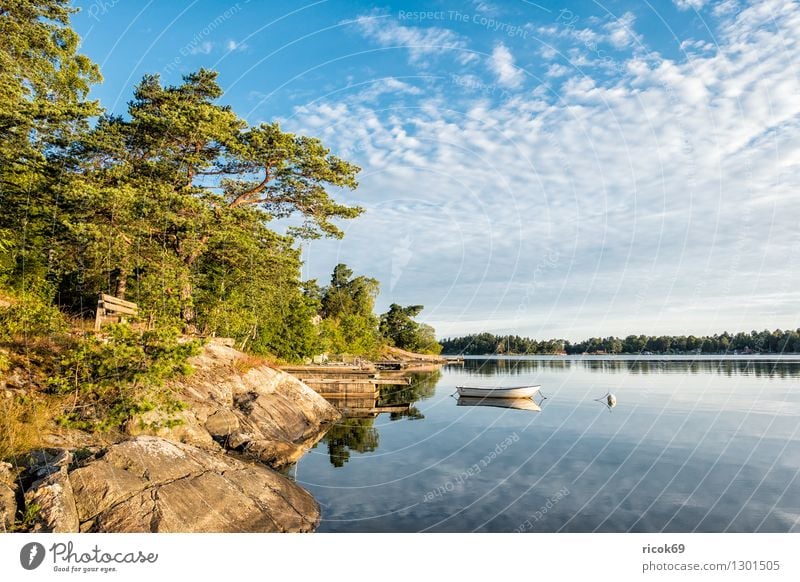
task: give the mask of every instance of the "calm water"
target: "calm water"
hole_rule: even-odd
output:
[[[384,389],[383,403],[413,402],[408,412],[344,419],[290,473],[321,502],[323,517],[319,531],[398,532],[436,531],[641,532],[800,531],[800,359],[627,360],[620,358],[522,358],[518,359],[469,359],[463,367],[451,366],[438,373],[416,377],[414,386]],[[458,406],[452,395],[457,384],[516,385],[531,382],[541,384],[545,396],[540,412],[480,406]],[[599,400],[609,391],[618,398],[613,410]]]

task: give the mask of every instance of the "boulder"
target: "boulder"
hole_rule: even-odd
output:
[[[6,533],[10,531],[15,521],[17,510],[17,504],[16,497],[18,488],[12,465],[4,462],[0,462],[0,532]]]
[[[232,434],[238,432],[240,426],[239,419],[233,411],[229,409],[221,408],[209,416],[205,423],[205,427],[212,437],[228,437]]]
[[[30,487],[25,493],[25,505],[29,518],[33,518],[32,531],[37,532],[67,533],[78,531],[79,525],[72,488],[68,473],[72,458],[71,452],[64,450],[42,450],[31,453],[31,465],[28,472],[30,477],[35,479]]]
[[[131,435],[153,435],[216,452],[221,448],[234,449],[276,468],[295,462],[323,436],[331,424],[340,418],[339,412],[323,398],[295,377],[264,364],[247,367],[248,356],[219,341],[211,340],[204,348],[202,353],[190,361],[194,371],[191,375],[170,385],[187,407],[178,416],[181,424],[167,428],[151,428],[164,424],[164,419],[158,412],[150,412],[130,422],[127,431]]]
[[[131,532],[311,532],[319,522],[319,507],[311,495],[287,478],[264,466],[235,459],[225,454],[209,452],[184,443],[176,443],[154,436],[139,436],[103,449],[71,469],[65,466],[32,487],[26,494],[26,500],[40,504],[36,531]]]

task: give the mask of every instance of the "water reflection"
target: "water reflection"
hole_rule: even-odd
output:
[[[413,404],[432,396],[442,375],[441,370],[431,372],[410,374],[411,381],[410,385],[388,385],[382,387],[378,396],[373,398],[327,398],[331,403],[344,413],[344,417],[332,427],[322,439],[322,443],[327,446],[330,463],[336,468],[342,467],[349,461],[352,451],[363,453],[375,451],[379,445],[379,434],[373,423],[380,414],[394,421],[403,419],[418,420],[426,418]]]
[[[520,375],[540,371],[567,371],[571,369],[605,373],[652,374],[699,374],[712,373],[725,376],[742,375],[761,377],[793,378],[800,377],[800,367],[797,360],[782,359],[746,359],[738,357],[732,357],[720,359],[694,359],[687,357],[679,359],[666,359],[654,357],[641,359],[632,359],[628,357],[585,357],[581,358],[563,357],[544,357],[540,358],[506,358],[494,359],[466,358],[461,373],[472,376]],[[460,371],[452,368],[456,374]]]
[[[509,409],[531,411],[540,412],[541,408],[539,404],[530,398],[488,398],[470,397],[460,396],[457,401],[457,406],[481,406],[505,408]]]
[[[388,406],[407,403],[411,404],[405,412],[390,413],[390,420],[398,420],[404,418],[423,419],[424,416],[412,403],[429,398],[434,394],[437,384],[443,375],[440,369],[432,372],[410,374],[411,383],[408,385],[386,386],[382,388],[378,401],[378,406]]]
[[[335,467],[342,467],[350,458],[350,452],[355,451],[361,453],[370,452],[376,450],[379,444],[379,432],[373,427],[374,418],[355,417],[342,419],[332,427],[324,437],[324,441],[327,445],[330,462]]]
[[[319,531],[399,532],[426,531],[657,532],[800,531],[800,380],[800,361],[750,360],[684,361],[554,358],[485,361],[468,359],[464,368],[449,366],[440,374],[416,377],[412,386],[387,386],[364,408],[366,417],[344,419],[321,442],[316,452],[304,456],[296,476],[299,484],[311,491],[324,508]],[[461,403],[451,397],[457,385],[471,382],[496,384],[541,383],[549,397],[540,413]],[[379,405],[401,407],[397,413],[377,412]],[[612,411],[607,410],[612,393],[619,403]],[[514,446],[497,448],[510,437]]]
[[[609,411],[615,407],[617,403],[617,400],[615,395],[608,392],[600,398],[594,400],[599,402],[606,406]]]

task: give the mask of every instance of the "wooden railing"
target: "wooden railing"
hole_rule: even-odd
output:
[[[98,331],[103,323],[114,322],[123,322],[129,316],[135,318],[138,314],[138,307],[136,303],[123,300],[107,294],[101,293],[98,300],[98,304],[96,312],[95,329]]]

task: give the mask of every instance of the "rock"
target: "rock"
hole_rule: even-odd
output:
[[[30,386],[30,373],[26,372],[23,368],[17,367],[4,375],[5,387],[11,389],[24,390]]]
[[[239,420],[232,410],[226,409],[220,409],[209,416],[205,423],[206,430],[214,437],[226,437],[239,430],[240,426]]]
[[[32,532],[59,533],[77,532],[79,526],[72,486],[68,474],[69,466],[72,461],[72,454],[65,450],[58,451],[42,450],[31,453],[33,463],[28,472],[35,477],[45,475],[34,482],[25,494],[25,503],[26,513],[33,519]]]
[[[32,450],[28,455],[27,466],[28,478],[34,481],[38,481],[58,472],[69,465],[73,459],[71,451],[60,448],[51,448],[49,449],[40,449]]]
[[[190,361],[194,371],[191,375],[171,385],[188,408],[177,415],[182,424],[168,428],[149,428],[166,420],[157,413],[151,412],[133,421],[127,431],[130,435],[148,434],[196,446],[210,451],[219,450],[220,444],[229,449],[236,449],[273,467],[281,467],[296,461],[322,437],[332,423],[340,418],[338,411],[323,398],[293,376],[265,365],[258,365],[243,373],[241,362],[245,355],[217,340],[212,340],[204,348],[202,353]]]
[[[235,432],[228,436],[227,444],[230,449],[237,450],[252,441],[252,435],[245,433],[239,432]]]
[[[38,519],[54,531],[119,532],[311,532],[319,522],[319,508],[311,495],[287,478],[266,467],[248,463],[217,453],[211,453],[183,443],[174,443],[158,437],[140,436],[103,449],[78,468],[68,471],[62,468],[28,491],[31,501],[59,497],[62,504],[50,503],[42,506]],[[51,479],[60,478],[62,489],[56,496]],[[72,504],[67,511],[63,504]]]
[[[146,435],[163,437],[176,442],[188,444],[208,450],[218,451],[222,448],[204,426],[207,415],[207,411],[190,408],[168,417],[158,411],[152,411],[144,414],[130,421],[126,427],[126,433],[131,436]],[[165,425],[166,420],[178,420],[178,425]],[[190,404],[195,401],[186,399]],[[202,418],[197,417],[199,412]]]
[[[322,437],[331,423],[340,418],[339,412],[323,398],[303,383],[291,375],[266,367],[259,367],[251,370],[241,377],[245,388],[234,393],[239,405],[235,408],[243,429],[252,436],[251,443],[244,448],[245,452],[274,467],[279,467],[295,462],[314,444]]]
[[[0,462],[0,532],[6,533],[10,531],[15,519],[17,511],[17,497],[18,487],[12,465],[4,462]]]

